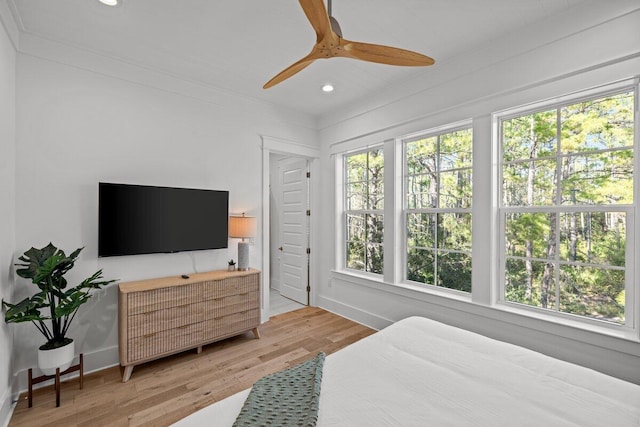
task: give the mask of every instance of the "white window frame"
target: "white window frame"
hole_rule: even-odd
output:
[[[471,291],[469,292],[458,290],[435,284],[413,281],[408,278],[408,223],[407,219],[410,214],[433,214],[437,216],[440,214],[457,213],[462,213],[473,216],[473,201],[470,207],[466,208],[409,208],[407,199],[408,191],[407,187],[409,175],[407,160],[407,144],[422,139],[434,138],[439,138],[443,135],[463,130],[469,130],[473,136],[473,124],[471,120],[454,123],[420,132],[414,133],[403,137],[398,140],[401,145],[402,159],[402,193],[402,209],[401,213],[402,221],[402,230],[401,230],[403,253],[402,260],[402,279],[404,283],[425,288],[446,294],[450,294],[459,296],[469,298],[473,292],[472,279],[469,284]],[[473,149],[473,139],[471,149],[471,164],[468,168],[448,169],[447,172],[464,169],[469,171],[472,175],[473,182],[473,164],[474,160]],[[460,253],[465,251],[438,249],[438,252],[443,252]],[[468,256],[472,257],[473,247],[473,232],[471,238],[471,247],[468,252]],[[438,163],[437,170],[437,175],[442,171]]]
[[[640,254],[640,227],[636,227],[640,197],[640,118],[638,104],[639,87],[637,79],[624,81],[516,108],[493,114],[494,130],[494,146],[499,154],[495,171],[497,176],[496,184],[498,225],[497,236],[498,264],[495,305],[502,309],[524,315],[610,333],[621,333],[625,336],[637,336],[638,320],[640,316],[640,284],[635,284],[640,274],[640,263],[636,262],[637,254]],[[629,91],[634,91],[634,139],[633,143],[634,157],[634,182],[633,204],[587,206],[556,204],[552,207],[543,206],[523,207],[507,207],[503,205],[502,185],[503,159],[502,130],[501,121],[547,110],[561,108],[565,106]],[[627,236],[626,240],[625,279],[625,324],[619,324],[579,315],[535,307],[505,300],[505,292],[506,248],[504,243],[506,238],[506,212],[555,212],[559,214],[573,212],[594,212],[624,212],[626,216]],[[564,264],[559,261],[559,250],[553,262],[558,267]],[[556,245],[559,245],[560,233],[556,234]],[[559,152],[553,158],[567,157]],[[560,287],[556,286],[556,294]]]

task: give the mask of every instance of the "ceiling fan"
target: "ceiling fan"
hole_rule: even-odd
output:
[[[329,13],[325,7],[324,0],[298,0],[317,35],[316,43],[309,54],[282,71],[264,85],[262,89],[267,89],[278,84],[299,72],[318,59],[326,59],[336,57],[343,57],[384,64],[403,66],[426,66],[434,64],[434,60],[427,56],[412,51],[380,45],[351,41],[342,38],[342,32],[338,23],[331,13],[331,0],[328,0]]]

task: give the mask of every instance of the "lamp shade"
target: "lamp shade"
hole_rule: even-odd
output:
[[[246,216],[243,214],[242,216],[238,216],[234,215],[230,216],[229,221],[229,237],[234,238],[250,238],[255,236],[256,232],[256,217]]]

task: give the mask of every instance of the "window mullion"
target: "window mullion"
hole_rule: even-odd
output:
[[[555,266],[554,270],[555,270],[554,278],[555,282],[555,295],[556,299],[555,304],[555,310],[560,312],[560,287],[561,289],[560,282],[561,271],[560,262],[560,212],[556,212],[555,219],[555,225],[556,229],[555,238],[555,243],[556,247],[554,259]]]
[[[435,216],[435,220],[433,224],[434,229],[433,232],[434,238],[433,261],[433,268],[434,274],[433,285],[437,286],[441,286],[440,280],[439,263],[439,247],[440,249],[439,232],[440,211],[441,191],[441,135],[437,135],[436,140],[435,164],[436,168],[435,174],[436,178],[436,207],[434,215]]]
[[[556,139],[557,143],[556,176],[556,198],[555,203],[557,208],[555,215],[555,226],[556,232],[554,237],[555,241],[554,243],[556,248],[554,256],[554,262],[555,298],[555,310],[560,312],[561,285],[560,278],[561,274],[560,259],[560,229],[560,208],[562,205],[562,164],[564,157],[561,155],[563,151],[562,144],[562,134],[561,129],[562,125],[561,116],[561,108],[556,108]]]

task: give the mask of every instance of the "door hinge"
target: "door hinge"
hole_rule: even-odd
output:
[[[310,178],[311,174],[310,172],[307,172],[306,175],[307,178]]]
[[[307,210],[306,213],[307,216],[310,216],[311,214],[311,210]]]
[[[311,289],[310,285],[307,285],[307,292],[308,294],[311,290]]]
[[[307,248],[306,251],[307,254],[310,254],[311,253],[311,249],[309,248]]]

